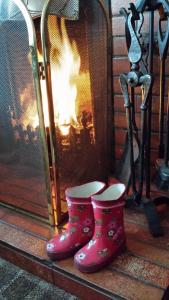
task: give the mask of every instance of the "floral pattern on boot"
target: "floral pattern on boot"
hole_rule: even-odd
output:
[[[49,257],[53,260],[58,259],[62,259],[68,257],[72,255],[83,246],[88,243],[92,236],[94,231],[94,221],[93,208],[91,202],[91,196],[85,197],[77,197],[78,190],[84,192],[86,187],[86,191],[89,195],[91,193],[87,189],[89,185],[89,190],[93,191],[95,190],[97,194],[101,189],[101,191],[105,188],[105,184],[100,182],[94,182],[66,190],[66,198],[68,206],[69,219],[68,224],[66,231],[62,234],[58,234],[52,239],[47,243],[47,252]],[[70,195],[75,188],[75,193],[76,197],[70,196]]]
[[[91,206],[86,205],[86,206],[85,210],[79,211],[80,216],[77,217],[76,215],[69,218],[69,222],[68,226],[66,230],[63,234],[59,235],[58,235],[47,244],[47,251],[49,256],[53,259],[61,259],[66,257],[72,254],[89,241],[93,234],[94,228],[94,223],[93,214]],[[87,215],[91,215],[92,216],[87,218],[88,222],[87,221],[88,226],[85,226],[85,219]],[[74,203],[74,213],[76,209],[76,206]],[[81,220],[82,221],[80,223],[79,220]]]
[[[81,249],[77,252],[74,258],[75,265],[80,271],[89,273],[97,271],[101,269],[108,264],[118,255],[125,250],[126,246],[126,239],[124,230],[123,215],[124,199],[123,201],[124,196],[115,201],[105,201],[103,202],[95,200],[95,197],[92,197],[92,203],[94,210],[95,225],[95,229],[94,234],[91,240]]]

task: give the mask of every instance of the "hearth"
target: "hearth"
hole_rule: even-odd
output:
[[[1,144],[0,151],[1,186],[0,193],[0,201],[6,205],[9,205],[47,220],[48,216],[52,225],[60,223],[66,212],[64,197],[64,191],[68,187],[94,180],[100,180],[107,181],[112,159],[111,141],[113,136],[112,130],[111,87],[111,40],[110,1],[68,0],[49,0],[44,3],[42,14],[36,11],[35,3],[28,1],[28,7],[31,11],[32,16],[22,1],[11,0],[7,2],[0,0],[0,17],[1,60],[0,115],[1,121],[0,140]],[[38,10],[43,7],[38,5]]]

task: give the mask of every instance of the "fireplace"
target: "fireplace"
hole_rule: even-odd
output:
[[[1,61],[0,114],[1,123],[0,138],[1,145],[0,150],[0,162],[1,176],[0,201],[4,204],[45,219],[49,218],[52,225],[60,223],[66,212],[64,194],[65,188],[94,180],[100,180],[107,181],[113,155],[113,151],[111,147],[113,134],[112,130],[111,69],[111,28],[109,12],[109,1],[72,0],[68,1],[47,1],[43,8],[42,17],[37,14],[31,16],[23,2],[11,0],[7,2],[2,0],[0,18]]]

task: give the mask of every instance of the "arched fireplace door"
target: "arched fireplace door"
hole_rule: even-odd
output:
[[[0,0],[1,5],[7,6],[9,13],[12,6],[13,12],[5,19],[1,15],[0,24],[0,39],[2,44],[0,52],[1,65],[0,78],[1,82],[0,93],[0,115],[2,120],[0,134],[0,141],[1,145],[0,154],[1,181],[0,199],[4,203],[15,206],[23,210],[44,218],[49,218],[52,225],[60,223],[65,215],[67,210],[64,193],[65,188],[94,180],[100,180],[107,181],[113,155],[111,144],[112,138],[112,120],[111,61],[111,28],[110,1],[70,0],[47,0],[43,8],[41,20],[36,18],[33,22],[29,13],[22,1],[10,0],[7,5],[5,0]],[[34,32],[34,25],[37,29],[41,21],[41,42],[38,36],[38,30]],[[38,41],[36,48],[36,37]]]

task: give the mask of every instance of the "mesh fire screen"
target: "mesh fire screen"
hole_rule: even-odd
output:
[[[44,217],[48,218],[46,187],[44,163],[44,157],[42,149],[42,144],[40,136],[39,121],[37,106],[37,102],[32,71],[28,38],[28,33],[26,23],[24,17],[18,7],[13,1],[0,0],[0,92],[0,201]]]
[[[47,60],[46,64],[50,66],[51,85],[54,111],[55,130],[57,146],[56,150],[59,187],[61,191],[61,198],[64,198],[64,192],[65,188],[71,186],[87,182],[93,180],[107,180],[108,172],[108,149],[109,145],[108,136],[108,99],[109,95],[108,86],[108,31],[107,20],[102,6],[99,1],[83,0],[79,1],[80,5],[79,10],[79,18],[72,21],[72,16],[71,1],[69,1],[70,9],[70,18],[60,17],[61,11],[57,1],[52,0],[48,6],[46,18],[46,44]]]

